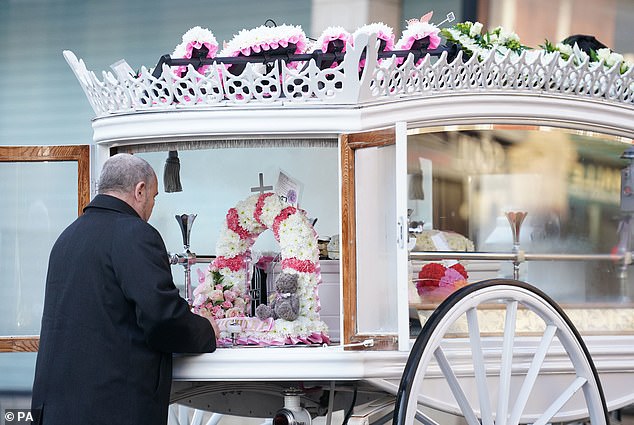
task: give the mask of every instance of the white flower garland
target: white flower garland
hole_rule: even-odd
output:
[[[520,44],[520,40],[518,35],[499,26],[488,32],[482,33],[483,25],[478,22],[465,21],[467,22],[459,23],[450,28],[443,29],[439,32],[449,41],[457,44],[469,55],[476,55],[481,61],[491,54],[495,54],[501,57],[505,57],[508,53],[517,57],[523,51],[529,48]]]

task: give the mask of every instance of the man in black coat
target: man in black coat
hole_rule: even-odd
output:
[[[40,423],[46,425],[95,425],[104,424],[157,425],[166,424],[172,373],[172,352],[202,353],[215,351],[218,331],[215,322],[192,313],[173,282],[167,251],[159,233],[148,223],[158,191],[157,178],[150,165],[142,159],[133,155],[119,154],[106,160],[100,177],[98,194],[84,210],[84,214],[65,229],[52,248],[49,261],[39,349],[33,390],[32,407]]]

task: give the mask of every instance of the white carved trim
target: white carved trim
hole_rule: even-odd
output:
[[[315,103],[323,105],[350,105],[460,92],[477,93],[521,92],[542,95],[567,95],[631,106],[634,102],[634,69],[630,68],[626,73],[620,75],[618,63],[607,71],[602,64],[586,62],[578,66],[570,60],[563,61],[557,53],[546,53],[542,51],[525,51],[519,57],[508,55],[501,58],[493,53],[481,62],[474,56],[464,62],[461,51],[453,62],[448,62],[446,52],[436,59],[428,55],[416,65],[411,55],[401,64],[394,58],[377,61],[377,37],[359,34],[342,63],[334,68],[319,70],[313,60],[295,70],[278,61],[267,74],[260,64],[248,64],[240,76],[231,75],[222,64],[214,64],[203,76],[190,65],[184,78],[175,75],[171,68],[165,65],[158,79],[144,66],[138,76],[124,75],[116,76],[104,70],[101,80],[92,72],[71,51],[65,51],[64,55],[84,90],[97,116],[154,110],[179,110],[215,106],[236,106],[248,104],[286,106],[291,103]],[[359,61],[366,46],[368,51],[365,67],[359,76]]]

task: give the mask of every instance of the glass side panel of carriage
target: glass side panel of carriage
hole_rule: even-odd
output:
[[[560,129],[506,126],[436,132],[409,131],[407,157],[409,230],[411,255],[409,294],[413,335],[439,303],[458,287],[485,279],[515,278],[536,286],[561,305],[583,335],[629,332],[627,318],[632,312],[632,284],[634,271],[626,265],[631,235],[630,218],[634,205],[626,184],[621,198],[621,175],[630,163],[621,157],[632,142],[602,135],[565,131]],[[482,309],[491,331],[501,330],[503,317],[492,307]],[[531,319],[520,310],[517,328],[531,333]],[[427,254],[439,251],[454,251],[448,260]],[[456,250],[465,254],[461,257],[454,255]]]
[[[196,214],[190,233],[189,250],[199,258],[191,268],[191,281],[194,288],[199,284],[199,277],[204,276],[216,252],[216,244],[226,219],[227,211],[254,193],[275,191],[281,172],[299,187],[299,205],[313,222],[320,242],[322,283],[320,289],[322,320],[329,326],[331,339],[339,341],[339,286],[338,249],[335,245],[339,227],[338,157],[337,138],[301,141],[269,140],[266,147],[258,147],[258,143],[238,140],[175,144],[169,148],[178,151],[182,192],[165,193],[163,172],[169,152],[150,146],[125,148],[146,159],[159,174],[159,195],[150,221],[162,234],[169,253],[182,254],[184,250],[181,229],[174,215]],[[258,237],[251,249],[254,262],[259,258],[268,257],[273,258],[262,274],[260,267],[252,269],[254,304],[248,313],[252,313],[257,303],[266,301],[267,285],[272,288],[276,274],[280,271],[279,256],[280,248],[271,231],[267,230]],[[173,266],[172,273],[182,295],[185,296],[185,281],[183,266]]]

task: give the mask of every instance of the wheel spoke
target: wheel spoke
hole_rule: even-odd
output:
[[[474,366],[474,370],[480,404],[482,423],[484,425],[493,425],[493,418],[486,376],[486,371],[479,327],[476,308],[472,308],[466,311],[468,324],[469,336],[471,347]]]
[[[522,386],[517,397],[508,423],[512,425],[517,425],[523,412],[538,376],[547,353],[555,334],[557,330],[557,326],[549,325],[545,330],[523,382]]]
[[[439,425],[439,423],[434,420],[424,413],[419,410],[417,410],[415,416],[416,419],[424,425]]]
[[[188,412],[189,414],[189,409],[182,405],[178,405],[178,416],[179,424],[182,425],[186,425],[189,423]]]
[[[169,406],[168,413],[168,423],[171,424],[176,425],[180,425],[176,410],[179,406],[177,404],[173,404]]]
[[[504,330],[502,354],[502,360],[500,370],[500,375],[498,399],[496,418],[496,425],[506,425],[508,410],[512,366],[514,342],[518,301],[512,301],[507,304]]]
[[[464,415],[466,420],[469,425],[480,425],[470,404],[459,383],[457,378],[453,372],[451,366],[447,360],[441,347],[439,347],[434,351],[434,355],[443,374],[448,383],[451,390],[459,406],[461,411]]]
[[[546,410],[540,417],[533,425],[544,425],[550,422],[552,418],[579,389],[586,383],[587,383],[587,379],[582,377],[577,377],[562,393]]]
[[[222,418],[223,418],[223,414],[217,413],[213,413],[211,417],[207,422],[206,425],[217,425]]]
[[[204,411],[197,409],[193,411],[195,412],[194,413],[191,421],[191,425],[202,425]]]

